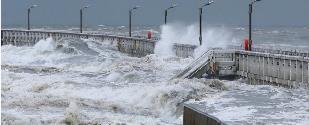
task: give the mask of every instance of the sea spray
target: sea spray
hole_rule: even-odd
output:
[[[17,65],[30,65],[35,66],[33,65],[38,65],[42,66],[42,64],[45,64],[45,66],[55,66],[50,64],[57,60],[65,56],[63,54],[56,51],[56,41],[55,41],[50,37],[48,38],[39,40],[35,45],[30,47],[26,46],[19,47],[7,45],[0,47],[3,49],[1,54],[2,60],[1,59],[2,64]]]
[[[202,98],[210,92],[214,92],[205,79],[195,80],[182,79],[170,81],[170,78],[187,64],[192,61],[192,58],[166,57],[161,57],[155,54],[140,58],[130,57],[117,51],[114,51],[108,48],[109,45],[104,45],[98,46],[90,41],[87,41],[88,46],[80,46],[81,51],[90,49],[99,52],[99,56],[89,53],[84,52],[77,54],[72,54],[62,53],[62,56],[49,56],[62,52],[57,50],[43,53],[36,53],[41,57],[46,58],[31,58],[33,62],[49,62],[57,67],[63,65],[68,65],[61,68],[61,72],[42,72],[20,73],[15,71],[24,70],[20,66],[16,66],[20,70],[13,70],[7,67],[8,71],[2,71],[5,81],[11,89],[3,93],[4,102],[2,103],[5,108],[16,112],[22,105],[22,111],[28,114],[33,114],[41,111],[40,116],[26,115],[22,117],[28,118],[33,117],[39,121],[47,121],[56,122],[55,120],[72,124],[79,123],[92,123],[99,121],[103,124],[107,122],[115,123],[138,124],[179,124],[182,112],[182,103],[188,100],[197,100]],[[17,58],[25,56],[21,54],[15,55],[14,51],[22,51],[25,53],[35,51],[34,47],[21,47],[20,50],[17,46],[14,50],[8,49],[4,51],[8,56],[13,55]],[[18,74],[19,79],[10,78],[11,74]],[[5,58],[6,62],[11,61],[14,63],[15,59],[9,58]],[[28,69],[32,67],[26,62],[21,62],[22,65],[29,66]],[[72,102],[67,101],[72,99],[76,101],[76,105]],[[44,63],[39,63],[40,66],[46,67]],[[32,108],[38,108],[35,112]],[[95,70],[91,69],[95,66]],[[45,85],[49,85],[46,89]],[[79,111],[74,109],[81,109]]]
[[[198,27],[196,24],[186,25],[179,23],[173,23],[175,24],[162,25],[161,28],[161,39],[157,42],[154,53],[160,56],[174,56],[173,47],[174,43],[183,44],[195,45],[199,47],[195,50],[195,52],[194,56],[197,57],[201,55],[204,52],[211,48],[217,47],[221,47],[223,48],[227,46],[227,45],[235,42],[235,40],[232,36],[232,34],[229,30],[224,27],[214,28],[216,27],[211,27],[203,28],[204,30],[202,34],[203,36],[202,46],[199,45],[199,39]]]
[[[174,43],[186,44],[197,45],[197,41],[198,39],[193,36],[196,36],[197,34],[198,33],[194,30],[196,26],[195,25],[185,26],[183,25],[185,24],[176,23],[175,24],[163,25],[161,27],[161,34],[160,39],[156,44],[155,50],[155,54],[162,56],[174,56],[174,53],[172,49]]]
[[[225,48],[229,45],[231,45],[238,42],[233,36],[231,32],[227,29],[224,27],[218,27],[216,28],[212,27],[208,27],[207,26],[206,31],[203,32],[203,38],[202,45],[200,46],[195,50],[194,57],[198,57],[202,54],[208,50],[212,48]]]
[[[52,39],[54,38],[50,37],[46,39],[42,39],[37,42],[34,46],[34,48],[37,52],[41,52],[52,51],[56,48],[56,42]]]

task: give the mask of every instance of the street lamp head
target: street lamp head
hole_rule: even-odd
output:
[[[177,4],[173,4],[170,8],[174,8],[177,7]]]
[[[131,11],[135,10],[141,7],[142,6],[136,6],[131,9],[129,10]]]
[[[261,0],[254,0],[254,2],[253,0],[251,4],[254,4],[252,3],[263,1]]]
[[[35,4],[30,7],[30,8],[34,8],[39,6]]]
[[[87,6],[83,6],[82,9],[85,9],[90,7],[88,4]]]
[[[174,4],[168,8],[167,9],[167,10],[177,7],[177,6],[178,5]]]
[[[131,9],[134,10],[140,8],[142,6],[136,6]]]
[[[213,0],[208,2],[209,5],[215,2]]]
[[[212,1],[214,0],[210,1],[202,6],[203,7],[210,5],[214,3],[214,1]]]

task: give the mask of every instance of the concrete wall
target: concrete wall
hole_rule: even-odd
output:
[[[117,42],[118,51],[130,54],[131,56],[135,56],[139,57],[154,53],[154,51],[155,45],[158,39],[151,39],[151,40],[143,38],[128,37],[108,35],[95,34],[75,33],[70,32],[48,31],[40,31],[30,30],[32,31],[24,30],[9,30],[3,29],[5,30],[1,30],[1,45],[6,45],[10,44],[16,46],[32,46],[39,41],[39,40],[49,38],[47,37],[52,37],[55,41],[65,38],[81,38],[97,40],[102,42],[106,41],[110,41]],[[175,44],[173,48],[175,53],[176,53],[176,56],[183,57],[188,57],[193,56],[194,52],[195,46],[189,45],[179,44]]]
[[[236,59],[239,63],[236,63],[237,69],[237,75],[247,78],[250,84],[273,84],[282,86],[295,87],[299,87],[301,86],[305,88],[309,88],[309,66],[308,68],[309,59],[305,57],[299,56],[291,56],[276,54],[262,53],[258,52],[242,51],[236,51],[235,53]]]
[[[173,46],[173,50],[177,56],[182,57],[187,57],[185,58],[190,57],[194,57],[194,50],[198,47],[194,45],[182,44],[174,44]]]
[[[206,113],[201,111],[202,110],[197,109],[193,106],[187,104],[184,106],[183,121],[183,125],[223,125],[225,124],[218,119],[217,118]]]
[[[195,60],[192,65],[198,65],[195,67],[206,67],[204,68],[199,68],[190,74],[195,73],[190,78],[194,77],[199,78],[206,76],[203,74],[207,74],[212,76],[212,78],[224,78],[232,79],[239,76],[247,79],[249,84],[273,84],[283,86],[292,87],[296,87],[309,88],[309,58],[298,54],[292,56],[288,55],[280,54],[273,54],[269,53],[257,52],[238,50],[213,49],[208,54],[208,60],[204,60],[210,63],[198,63],[197,64]],[[189,74],[190,70],[184,70],[187,71],[181,74]]]
[[[90,34],[75,33],[65,32],[42,31],[38,31],[16,30],[1,30],[1,45],[5,45],[9,44],[17,46],[31,46],[38,42],[39,40],[49,38],[47,37],[52,37],[55,41],[65,38],[81,38],[97,40],[103,42],[107,40],[108,41],[116,41],[118,46],[119,51],[130,54],[133,56],[144,56],[148,54],[153,53],[154,49],[155,41],[146,39],[127,37],[114,36],[110,35]]]
[[[213,50],[213,51],[209,58],[210,59],[212,63],[211,66],[214,66],[217,71],[217,76],[222,77],[228,76],[235,75],[236,69],[235,55],[234,51],[228,50]],[[213,65],[214,64],[216,65]]]

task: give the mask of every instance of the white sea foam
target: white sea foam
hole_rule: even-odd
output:
[[[212,113],[223,116],[222,119],[228,121],[248,121],[244,123],[269,123],[262,120],[248,122],[257,114],[261,108],[267,108],[279,110],[256,118],[263,119],[287,119],[281,124],[304,124],[308,123],[308,92],[304,90],[292,90],[262,85],[263,86],[253,86],[240,83],[236,81],[232,82],[225,82],[225,86],[229,89],[226,91],[218,90],[209,86],[212,82],[206,79],[181,79],[169,80],[194,59],[188,58],[184,59],[172,56],[164,56],[160,55],[161,51],[164,55],[170,54],[169,48],[164,48],[166,44],[172,44],[171,40],[177,40],[181,43],[194,43],[198,46],[198,40],[196,27],[194,25],[182,28],[170,26],[162,26],[162,32],[166,31],[166,34],[161,34],[163,39],[158,47],[155,54],[150,55],[140,58],[130,57],[127,55],[116,51],[114,41],[108,41],[100,42],[86,39],[82,40],[63,40],[56,44],[52,39],[42,40],[33,47],[17,47],[6,45],[1,47],[1,62],[3,66],[1,72],[2,124],[38,124],[42,123],[51,124],[64,124],[65,122],[86,124],[87,123],[93,124],[97,123],[104,124],[182,124],[182,103],[186,101],[195,102],[199,100],[207,102],[206,106],[211,106],[217,110]],[[204,34],[205,44],[200,48],[200,52],[209,47],[222,47],[229,41],[235,38],[230,37],[230,32],[224,29],[208,28]],[[247,105],[240,105],[259,97],[269,97],[269,99],[278,101],[274,108],[271,102],[261,106]],[[231,113],[239,113],[240,118],[235,117]],[[173,30],[181,30],[174,35]],[[61,43],[64,48],[56,48]],[[273,123],[281,123],[274,120]],[[72,50],[72,53],[65,50]],[[257,104],[262,101],[256,101]]]
[[[273,124],[292,124],[307,125],[309,116],[308,109],[308,104],[309,98],[305,96],[308,92],[308,90],[298,89],[291,89],[276,87],[269,85],[262,85],[258,86],[245,84],[233,81],[231,82],[225,82],[226,86],[229,90],[208,98],[199,102],[205,110],[208,113],[218,118],[224,122],[228,124],[262,124],[266,123]]]
[[[28,120],[28,124],[35,124],[38,122],[44,122],[52,124],[73,123],[87,123],[118,124],[122,123],[129,124],[177,124],[181,123],[181,104],[187,100],[194,99],[200,99],[208,93],[221,91],[209,87],[209,81],[204,79],[196,80],[170,80],[178,71],[186,66],[192,59],[183,59],[176,57],[162,57],[155,55],[151,55],[141,58],[130,57],[117,51],[107,43],[102,44],[95,41],[88,40],[76,41],[81,43],[63,46],[64,47],[71,47],[79,53],[68,53],[60,49],[45,46],[46,40],[42,40],[33,47],[25,47],[3,46],[2,53],[2,64],[8,65],[1,71],[2,81],[2,107],[6,110],[2,112],[7,116],[15,116],[19,111],[23,111],[21,118],[34,120]],[[8,117],[7,124],[19,122],[9,117]],[[50,67],[54,67],[61,69],[54,72],[49,72]],[[22,68],[28,66],[29,71]],[[54,46],[54,44],[49,44],[49,46]],[[31,114],[41,114],[38,116]],[[56,55],[61,55],[61,57],[55,56]],[[92,54],[96,52],[100,54]],[[39,109],[33,110],[35,108]]]
[[[223,48],[230,44],[235,43],[236,43],[236,38],[233,38],[231,33],[227,28],[223,27],[215,27],[217,28],[211,27],[203,28],[204,30],[202,34],[203,36],[202,46],[200,46],[199,39],[198,27],[196,24],[188,26],[180,23],[173,23],[175,24],[162,25],[161,28],[161,37],[160,41],[156,44],[155,53],[156,54],[160,56],[174,56],[173,47],[173,43],[184,44],[195,45],[199,47],[195,50],[195,57],[197,57],[210,48],[214,48],[219,47]]]
[[[34,45],[34,49],[39,52],[53,51],[56,47],[56,44],[54,40],[52,40],[54,39],[50,37],[45,40],[43,39],[39,41]]]

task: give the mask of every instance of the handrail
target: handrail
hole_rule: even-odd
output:
[[[202,54],[199,58],[195,59],[195,61],[194,61],[188,65],[188,66],[184,68],[186,70],[184,70],[180,73],[173,78],[177,77],[176,78],[181,76],[188,72],[189,70],[193,68],[194,64],[196,64],[200,59],[206,55],[208,55],[209,52],[213,51],[213,49],[210,49],[208,50]]]
[[[274,54],[280,54],[285,55],[296,56],[309,57],[309,48],[308,50],[309,46],[307,49],[298,49],[298,50],[291,48],[272,48],[274,49],[266,48],[262,48],[258,46],[259,47],[256,47],[252,48],[252,52],[258,52]],[[231,46],[233,45],[229,46],[229,48],[237,50],[246,51],[240,46]]]

